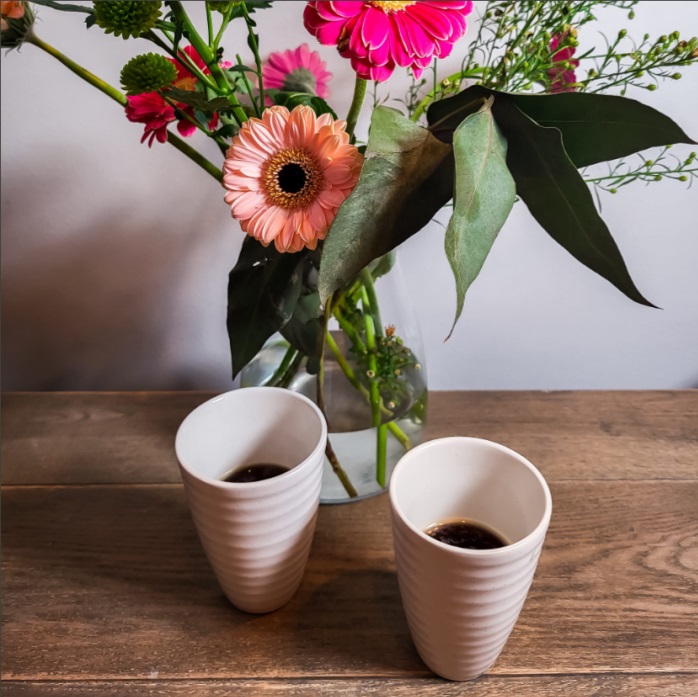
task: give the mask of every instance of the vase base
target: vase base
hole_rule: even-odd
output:
[[[406,452],[405,447],[392,435],[388,433],[386,460],[385,487],[378,483],[376,473],[376,454],[377,432],[375,428],[342,433],[330,433],[329,437],[334,451],[349,480],[355,488],[358,496],[350,497],[339,478],[334,472],[328,459],[325,459],[320,500],[320,504],[336,504],[353,502],[378,495],[387,491],[392,471],[396,463]],[[406,417],[396,422],[413,447],[420,442],[423,426],[421,422],[417,423]]]

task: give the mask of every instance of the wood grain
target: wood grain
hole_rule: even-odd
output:
[[[107,679],[146,678],[156,672],[162,678],[183,678],[424,677],[430,675],[413,649],[403,615],[394,571],[387,496],[348,505],[322,508],[311,558],[299,593],[284,609],[266,616],[250,616],[233,609],[221,594],[200,549],[179,485],[112,486],[6,488],[3,497],[3,671],[6,679]],[[516,627],[492,674],[698,671],[696,647],[698,606],[698,482],[657,482],[561,482],[553,485],[554,516],[534,584]]]
[[[177,695],[216,697],[224,695],[472,695],[483,697],[586,697],[695,697],[698,687],[698,391],[671,392],[452,392],[431,394],[426,438],[460,434],[490,438],[518,450],[538,465],[550,483],[554,501],[553,519],[530,596],[504,651],[489,674],[472,683],[460,684],[437,680],[421,662],[411,642],[401,606],[394,568],[387,496],[343,506],[322,507],[310,560],[299,592],[287,606],[270,615],[254,616],[239,612],[223,597],[203,555],[185,503],[173,449],[174,434],[182,419],[211,393],[31,393],[3,395],[2,583],[3,615],[2,689],[10,697],[65,697]]]
[[[658,676],[605,676],[562,676],[558,677],[534,676],[510,677],[484,676],[470,683],[453,683],[438,679],[386,679],[270,681],[266,680],[195,681],[163,682],[155,677],[149,681],[99,682],[77,683],[7,682],[2,686],[5,697],[121,697],[125,695],[132,697],[236,697],[240,695],[286,695],[298,697],[312,695],[348,697],[368,695],[390,695],[410,697],[456,697],[464,694],[470,697],[520,697],[525,694],[540,697],[694,697],[698,692],[698,675]]]
[[[426,439],[454,435],[470,435],[498,441],[518,451],[535,463],[549,480],[628,479],[698,479],[698,389],[672,392],[442,392],[430,393]],[[174,392],[152,393],[24,393],[3,395],[3,484],[158,483],[179,481],[173,446],[176,430],[188,412],[213,395],[209,393]]]

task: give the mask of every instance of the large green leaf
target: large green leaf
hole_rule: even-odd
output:
[[[495,100],[490,99],[480,111],[467,117],[456,129],[453,140],[455,163],[454,211],[447,228],[445,239],[446,253],[455,277],[457,293],[457,306],[453,328],[461,314],[467,290],[480,272],[486,258],[515,201],[515,184],[506,164],[507,145],[494,120],[490,104]]]
[[[294,348],[309,358],[305,369],[311,374],[317,374],[323,346],[323,340],[324,319],[320,303],[319,295],[316,290],[304,289],[299,298],[291,317],[281,330],[282,334]]]
[[[651,147],[679,143],[695,143],[674,121],[660,112],[635,100],[619,96],[570,92],[546,95],[511,95],[512,101],[528,116],[541,126],[558,128],[562,134],[565,150],[576,167],[585,167],[599,162],[622,158]]]
[[[249,236],[244,242],[237,263],[229,274],[227,326],[230,343],[234,378],[262,347],[268,338],[281,329],[293,314],[302,287],[302,272],[299,267],[304,261],[303,253],[291,254],[281,254],[272,247],[265,247]]]
[[[173,87],[169,87],[162,91],[165,96],[177,102],[184,103],[206,114],[211,114],[215,112],[227,111],[231,111],[233,107],[226,97],[217,97],[210,99],[202,92],[194,90],[183,90]]]
[[[651,147],[677,143],[694,143],[673,120],[660,112],[635,100],[618,96],[575,92],[552,94],[522,94],[502,93],[477,85],[453,97],[436,102],[428,110],[428,120],[435,135],[448,142],[450,135],[462,120],[487,97],[496,96],[494,111],[496,119],[509,100],[541,126],[558,128],[561,132],[566,152],[576,167],[584,167],[600,162],[621,158]]]
[[[341,207],[331,227],[323,248],[318,285],[322,302],[337,289],[349,282],[370,262],[393,249],[428,223],[434,215],[452,197],[452,179],[453,173],[452,148],[436,139],[428,130],[415,124],[395,110],[385,107],[377,107],[373,113],[365,159],[358,185]]]
[[[639,291],[632,280],[619,250],[606,225],[597,212],[589,189],[565,151],[560,131],[555,128],[545,128],[538,125],[509,100],[503,100],[496,112],[496,119],[508,141],[507,165],[516,183],[516,190],[540,225],[561,245],[582,263],[605,278],[631,299],[642,304],[653,306]]]

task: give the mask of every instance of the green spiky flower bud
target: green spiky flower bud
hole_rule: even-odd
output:
[[[164,56],[152,53],[135,56],[123,67],[121,74],[121,85],[128,95],[133,95],[156,91],[172,84],[177,79],[177,71],[173,63]]]
[[[137,37],[142,33],[149,31],[154,27],[161,14],[161,1],[123,0],[98,0],[94,2],[95,23],[103,29],[108,34],[112,33],[125,39],[132,37]]]

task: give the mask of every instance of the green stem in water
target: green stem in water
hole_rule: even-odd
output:
[[[386,488],[387,452],[387,425],[383,424],[378,427],[377,432],[377,452],[378,456],[377,463],[377,470],[376,475],[378,484],[383,488]]]
[[[36,46],[55,58],[79,77],[99,90],[124,107],[128,104],[126,96],[121,92],[81,66],[41,39],[32,32],[27,35],[26,41]],[[174,134],[168,131],[168,142],[214,177],[217,181],[222,182],[222,174],[221,170]]]
[[[326,417],[326,411],[324,399],[324,366],[325,338],[329,332],[327,331],[328,321],[331,314],[332,296],[330,295],[327,300],[325,306],[323,335],[320,356],[319,368],[316,380],[316,397],[317,405]],[[359,495],[346,473],[341,466],[331,444],[328,433],[325,452],[334,472],[342,484],[350,498],[355,498]]]
[[[287,388],[297,373],[305,357],[302,353],[298,352],[293,358],[287,370],[279,382],[278,386],[282,388]]]
[[[265,385],[276,386],[285,375],[294,359],[298,353],[296,349],[289,345],[289,346],[282,360],[277,369]]]
[[[349,135],[352,142],[355,140],[354,131],[363,104],[367,89],[367,81],[357,76],[355,84],[354,92],[352,101],[347,118],[347,124],[346,131]]]
[[[325,338],[328,346],[332,352],[338,365],[353,387],[359,391],[370,402],[370,394],[367,388],[360,383],[354,372],[329,331],[328,331]],[[407,451],[412,448],[412,444],[409,438],[394,420],[387,423],[388,429]],[[381,413],[392,418],[395,414],[386,407],[381,400],[380,408]]]

